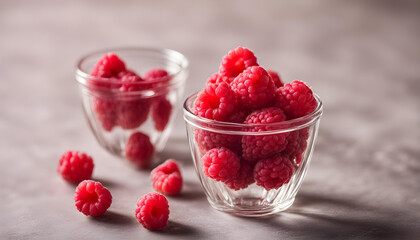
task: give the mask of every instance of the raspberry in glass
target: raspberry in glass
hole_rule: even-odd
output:
[[[241,162],[241,166],[239,171],[239,175],[237,177],[227,181],[225,183],[228,187],[236,191],[247,188],[250,185],[255,182],[253,175],[253,171],[254,169],[252,165],[248,164],[245,162]]]
[[[236,178],[239,175],[240,165],[241,167],[240,160],[236,154],[230,150],[226,148],[220,147],[222,148],[215,148],[210,150],[202,156],[203,170],[204,174],[210,178],[215,179],[213,180],[225,182]]]
[[[263,187],[268,191],[272,189],[277,189],[289,182],[293,174],[294,170],[292,164],[288,158],[279,155],[271,158],[264,159],[260,161],[255,165],[254,170],[254,178],[257,185]]]
[[[139,167],[144,169],[149,167],[152,157],[154,153],[154,146],[150,141],[149,136],[141,132],[135,132],[131,134],[126,143],[125,150],[125,155],[128,159]]]
[[[252,51],[246,48],[241,47],[237,47],[237,48],[232,50],[228,52],[228,54],[223,57],[219,70],[219,74],[221,77],[225,77],[229,79],[232,79],[236,77],[246,69],[252,66],[258,66],[257,59]]]
[[[156,130],[161,131],[163,131],[168,123],[172,112],[173,107],[172,106],[170,102],[167,98],[163,97],[159,97],[155,99],[154,100],[151,107],[152,118],[154,122],[154,126]]]
[[[277,72],[271,70],[267,70],[267,72],[272,79],[273,82],[276,88],[282,87],[284,84],[281,79]]]

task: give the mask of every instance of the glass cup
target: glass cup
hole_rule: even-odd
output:
[[[126,150],[128,138],[136,133],[139,133],[149,139],[153,153],[160,152],[164,147],[171,131],[175,110],[183,91],[188,72],[188,61],[186,57],[177,51],[166,49],[142,48],[123,48],[94,52],[83,57],[77,62],[76,78],[81,93],[83,109],[91,130],[100,145],[113,155],[123,158],[129,158]],[[90,73],[97,62],[107,53],[114,53],[123,61],[128,69],[143,77],[146,72],[153,69],[162,69],[167,71],[169,75],[146,82],[129,83],[137,89],[133,91],[121,91],[121,79],[114,79],[93,77]],[[144,155],[139,167],[146,168],[161,162],[154,153],[150,157]],[[142,147],[143,143],[139,140],[136,147]]]
[[[322,103],[319,97],[315,95],[318,105],[312,114],[295,119],[282,122],[265,124],[254,124],[234,123],[211,120],[195,115],[192,110],[197,96],[197,92],[186,99],[184,106],[184,114],[191,153],[197,174],[210,204],[214,208],[220,211],[243,216],[264,216],[283,211],[292,205],[308,169],[312,154],[322,112]],[[229,174],[225,174],[223,179],[213,176],[208,164],[203,164],[203,160],[215,149],[227,149],[239,158],[240,166],[239,174],[234,170],[229,170]],[[258,159],[246,158],[242,148],[247,144],[262,138],[261,142],[285,138],[287,142],[285,146],[276,145],[268,149],[267,155]],[[279,177],[273,181],[266,181],[261,175],[271,172],[283,177]],[[281,164],[270,165],[274,160]]]

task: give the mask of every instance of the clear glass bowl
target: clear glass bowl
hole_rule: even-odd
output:
[[[154,153],[161,151],[164,147],[171,131],[174,113],[182,95],[186,79],[188,75],[188,61],[186,57],[177,51],[166,49],[140,48],[121,48],[95,52],[82,57],[78,62],[75,76],[81,93],[83,108],[90,127],[99,144],[115,156],[126,158],[125,153],[126,143],[131,134],[139,132],[147,135],[154,147]],[[92,69],[101,57],[110,52],[115,53],[125,62],[127,69],[133,71],[142,77],[149,70],[158,68],[166,70],[171,76],[158,79],[151,84],[142,82],[136,84],[140,90],[125,92],[119,90],[121,82],[117,80],[96,78],[90,75]],[[156,164],[161,161],[153,154],[148,165]]]
[[[220,211],[243,216],[263,216],[272,214],[283,211],[292,205],[299,189],[308,169],[312,154],[320,120],[322,113],[322,103],[319,97],[315,95],[318,105],[316,110],[310,115],[295,119],[277,123],[263,124],[250,124],[221,122],[200,117],[194,114],[192,110],[197,96],[197,92],[186,99],[184,106],[184,117],[186,124],[190,148],[196,171],[209,202],[212,207]],[[297,146],[291,145],[292,147],[287,150],[293,174],[288,182],[276,189],[259,186],[255,182],[242,189],[237,189],[233,188],[223,181],[217,181],[213,178],[208,177],[205,173],[203,167],[202,157],[210,148],[219,147],[225,147],[230,149],[237,153],[240,158],[241,164],[244,164],[244,160],[241,156],[242,150],[236,150],[241,148],[242,139],[258,138],[262,136],[271,137],[281,136],[283,134],[291,142],[292,136],[299,136],[300,142],[300,152]],[[250,176],[251,182],[254,181],[255,172],[254,174],[255,165],[251,165]],[[273,154],[272,152],[271,156],[285,154],[286,149]],[[253,132],[248,130],[258,127],[261,131]]]

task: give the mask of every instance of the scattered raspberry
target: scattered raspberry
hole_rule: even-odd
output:
[[[280,107],[284,112],[288,118],[288,119],[292,119],[304,116],[313,112],[317,106],[317,102],[313,95],[312,91],[304,82],[298,81],[293,81],[292,83],[288,83],[283,86],[276,91],[276,106]]]
[[[59,165],[57,170],[60,175],[67,181],[77,183],[91,178],[94,165],[92,158],[86,154],[81,152],[75,151],[66,151],[62,156],[59,162]]]
[[[135,211],[135,215],[138,220],[143,226],[145,228],[149,230],[156,230],[164,228],[167,224],[169,216],[169,207],[167,199],[162,195],[158,193],[148,193],[140,198],[137,203],[137,206]]]
[[[288,142],[285,148],[282,152],[282,155],[287,157],[292,160],[293,160],[294,157],[295,159],[296,164],[300,164],[302,160],[302,154],[305,150],[307,146],[307,140],[309,137],[309,131],[308,127],[303,129],[291,132],[290,133],[287,139]]]
[[[268,106],[274,98],[275,94],[275,89],[274,84],[272,80],[264,68],[257,66],[253,66],[248,68],[232,81],[230,85],[235,94],[239,104],[246,108],[257,109]]]
[[[159,192],[166,195],[174,195],[178,194],[181,190],[183,182],[182,176],[180,171],[178,165],[175,160],[169,159],[162,164],[153,169],[151,173],[152,184],[154,189]]]
[[[267,72],[271,78],[276,88],[282,87],[284,85],[282,81],[281,80],[280,76],[276,72],[271,70],[267,70]]]
[[[147,135],[140,132],[134,132],[136,133],[132,133],[126,143],[125,150],[125,154],[127,158],[128,159],[139,166],[141,168],[148,168],[151,161],[151,158],[154,152],[154,147],[150,141],[149,137]]]
[[[88,216],[96,217],[103,215],[110,206],[112,202],[112,196],[107,188],[103,187],[101,183],[89,180],[85,180],[78,185],[76,189],[74,197],[75,205],[79,211]]]
[[[157,97],[152,104],[151,111],[152,109],[152,118],[154,122],[154,126],[156,130],[160,131],[164,130],[170,118],[172,112],[172,108],[173,108],[171,104],[166,98],[162,97]]]
[[[228,52],[228,54],[223,57],[221,65],[219,71],[220,76],[229,78],[231,79],[237,76],[249,67],[254,66],[258,66],[257,59],[252,51],[246,48],[241,47],[237,47],[237,48]]]
[[[287,184],[290,180],[293,174],[294,170],[292,164],[289,159],[281,156],[276,156],[276,157],[265,159],[260,161],[255,165],[254,172],[254,177],[257,185],[263,187],[268,191],[272,189],[276,189],[280,188],[283,184]]]
[[[209,150],[214,148],[223,147],[227,148],[236,153],[240,153],[241,149],[241,135],[231,135],[213,132],[201,129],[195,129],[194,132],[195,139],[199,148],[201,153],[205,154]]]
[[[147,82],[154,82],[153,85],[154,86],[159,86],[165,84],[171,80],[171,76],[170,75],[166,70],[162,69],[153,69],[145,73],[144,77]]]
[[[203,170],[206,176],[215,180],[225,182],[234,179],[239,175],[240,166],[240,161],[236,154],[230,150],[226,148],[220,147],[222,148],[215,148],[208,151],[202,158],[203,166]]]
[[[254,135],[244,135],[242,138],[242,147],[244,160],[252,164],[256,163],[259,159],[268,157],[280,152],[286,147],[287,141],[287,137],[290,133],[276,133],[278,134]],[[261,110],[257,110],[253,112],[246,118],[245,123],[252,124],[265,124],[281,122],[286,120],[286,117],[281,109],[273,107],[267,108]],[[276,128],[266,125],[260,126],[256,125],[258,126],[244,128],[244,130],[250,132],[259,132],[272,130],[276,130]]]
[[[230,188],[236,191],[242,189],[246,188],[251,184],[255,182],[255,181],[253,177],[253,166],[250,165],[246,163],[242,162],[241,167],[239,171],[239,175],[235,178],[224,183]]]
[[[92,103],[92,107],[97,119],[101,124],[102,128],[106,131],[111,131],[116,124],[117,120],[117,104],[111,99],[106,99],[95,97],[93,97]]]
[[[235,96],[233,92],[227,83],[223,82],[219,84],[210,84],[202,91],[198,95],[196,100],[194,104],[194,110],[196,114],[202,117],[215,120],[222,121],[227,118],[230,113],[234,110],[235,104]]]

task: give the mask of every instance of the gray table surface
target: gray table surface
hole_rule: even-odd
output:
[[[134,1],[26,1],[2,0],[0,8],[0,239],[223,239],[418,239],[420,234],[420,4],[416,1]],[[133,213],[137,199],[151,190],[147,172],[140,171],[110,155],[96,143],[83,116],[74,77],[74,64],[80,56],[93,50],[123,46],[147,46],[171,48],[184,53],[190,60],[191,73],[185,91],[185,96],[202,88],[207,77],[217,70],[222,55],[239,45],[252,49],[259,59],[260,64],[279,71],[286,81],[297,79],[306,81],[323,100],[325,107],[312,163],[294,205],[285,212],[269,218],[240,218],[213,210],[207,202],[194,171],[187,143],[182,116],[179,111],[174,129],[162,156],[176,158],[181,162],[185,183],[181,196],[169,198],[171,214],[168,227],[161,232],[149,232],[137,223]],[[105,216],[96,220],[84,216],[75,210],[73,198],[74,186],[65,183],[55,172],[60,155],[69,148],[84,151],[95,157],[96,165],[94,176],[110,189],[114,197],[113,204]]]

